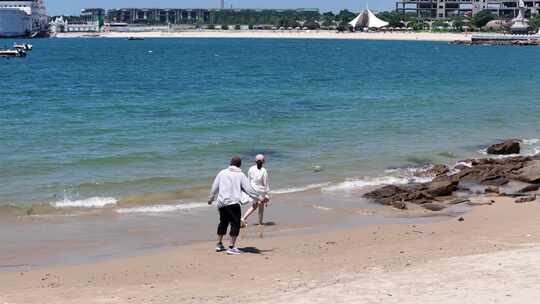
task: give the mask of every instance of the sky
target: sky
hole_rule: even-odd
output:
[[[44,0],[47,10],[48,15],[78,15],[82,8],[86,8],[95,7],[108,9],[109,8],[134,7],[140,8],[144,7],[171,8],[218,8],[220,0],[111,0]],[[338,11],[342,9],[346,9],[358,11],[368,6],[374,10],[387,10],[394,7],[395,0],[225,0],[226,6],[236,8],[319,8],[323,11],[333,10]]]

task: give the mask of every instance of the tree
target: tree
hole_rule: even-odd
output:
[[[327,28],[329,28],[335,26],[335,22],[336,18],[335,14],[332,12],[327,12],[323,14],[320,20],[322,21],[322,27]]]
[[[406,21],[407,19],[405,15],[394,11],[390,12],[386,11],[388,12],[382,12],[377,15],[377,17],[384,21],[388,22],[390,27],[400,27],[404,26],[402,21]]]
[[[241,28],[241,26],[239,25],[235,25],[234,28],[236,30],[240,30]]]
[[[342,22],[338,25],[337,30],[339,32],[344,32],[349,30],[349,24],[346,22]]]
[[[536,14],[530,17],[529,22],[530,30],[536,32],[539,30],[540,26],[540,14]]]
[[[209,24],[211,25],[208,25],[207,29],[211,30],[215,30],[216,29],[214,24]]]
[[[229,30],[229,26],[227,25],[222,25],[221,28],[221,30]]]
[[[422,22],[420,21],[414,20],[409,22],[408,21],[407,27],[409,27],[413,29],[415,31],[419,31],[423,30],[430,27],[429,26],[429,25]]]
[[[345,10],[340,11],[338,15],[336,16],[336,20],[340,21],[341,23],[343,22],[347,22],[347,23],[353,20],[356,16],[357,15],[353,13],[345,9]]]
[[[432,27],[436,29],[443,28],[445,29],[449,27],[449,24],[445,21],[441,20],[437,20],[433,22]]]
[[[463,26],[465,25],[464,18],[462,17],[456,17],[452,19],[452,25],[455,30],[459,31],[463,31]]]
[[[495,17],[490,11],[484,10],[480,12],[479,12],[472,17],[472,23],[476,28],[480,28],[485,26],[488,22],[495,19]]]
[[[314,20],[311,20],[307,21],[304,25],[304,27],[306,27],[310,30],[315,30],[320,28],[320,25]]]

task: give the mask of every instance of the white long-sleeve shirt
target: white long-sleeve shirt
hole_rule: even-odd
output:
[[[249,169],[248,174],[248,178],[251,184],[251,186],[263,196],[266,196],[270,191],[269,181],[268,176],[267,170],[264,167],[260,169],[255,165]]]
[[[252,198],[258,198],[260,194],[251,185],[248,179],[241,170],[239,167],[231,166],[219,172],[214,181],[212,187],[209,201],[213,201],[217,199],[218,208],[241,203],[242,191]]]

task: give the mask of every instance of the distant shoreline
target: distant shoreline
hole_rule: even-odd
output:
[[[332,31],[258,31],[196,31],[174,32],[127,32],[123,33],[119,32],[93,33],[57,33],[56,38],[87,38],[91,37],[102,38],[126,38],[130,37],[147,38],[256,38],[277,39],[281,38],[286,39],[332,39],[355,40],[387,40],[410,41],[444,41],[448,42],[458,40],[470,40],[472,33],[440,33],[418,32],[385,32],[363,33],[340,33]]]

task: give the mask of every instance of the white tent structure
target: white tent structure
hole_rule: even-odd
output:
[[[390,24],[387,22],[382,20],[375,16],[375,15],[371,10],[367,9],[366,9],[348,24],[354,28],[358,27],[367,28],[374,28],[379,29],[385,27],[386,27]]]

